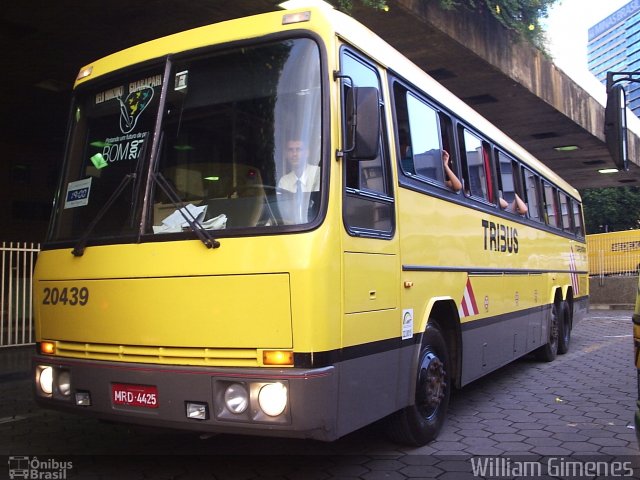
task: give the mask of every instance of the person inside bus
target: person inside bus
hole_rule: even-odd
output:
[[[309,149],[303,140],[297,139],[291,139],[286,142],[285,151],[285,158],[289,172],[282,176],[278,182],[278,188],[292,192],[310,192],[319,191],[320,185],[320,167],[308,164]]]
[[[442,149],[442,154],[443,164],[445,175],[445,185],[452,190],[457,193],[462,189],[462,183],[453,171],[450,165],[450,155],[447,150]]]
[[[520,215],[524,216],[528,213],[528,208],[525,202],[514,192],[514,200],[510,203],[503,198],[501,192],[500,196],[499,201],[500,208],[506,211]]]

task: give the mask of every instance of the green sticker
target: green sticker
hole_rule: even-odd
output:
[[[108,164],[101,153],[98,153],[93,156],[89,158],[93,164],[97,169],[101,169],[107,166]]]

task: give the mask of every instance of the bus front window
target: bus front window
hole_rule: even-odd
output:
[[[265,228],[310,223],[318,213],[321,179],[320,148],[320,69],[318,48],[312,40],[298,39],[263,46],[240,49],[176,63],[172,87],[168,93],[158,171],[172,187],[176,197],[171,201],[163,189],[156,187],[153,199],[152,226],[154,234],[179,232],[186,228],[184,219],[176,213],[177,207],[188,207],[207,230],[224,230]]]
[[[118,238],[132,238],[138,233],[141,204],[140,187],[145,180],[144,170],[147,154],[150,149],[163,80],[162,68],[152,70],[140,71],[114,80],[99,82],[92,87],[81,89],[76,93],[71,122],[71,130],[64,169],[58,195],[49,239],[55,241],[77,240],[83,236]]]
[[[217,231],[213,236],[249,230],[270,232],[274,229],[311,224],[319,214],[321,181],[321,114],[320,57],[318,45],[310,39],[293,39],[267,44],[170,59],[171,68],[165,79],[165,65],[159,62],[151,69],[132,68],[79,87],[76,93],[66,160],[48,239],[52,242],[70,243],[81,251],[85,243],[126,243],[156,239],[167,234],[179,234],[176,238],[193,238],[192,229],[178,210],[188,209],[204,229]]]

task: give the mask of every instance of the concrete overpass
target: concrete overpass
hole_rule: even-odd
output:
[[[640,181],[640,169],[637,165],[640,140],[636,134],[632,135],[630,148],[634,164],[630,172],[611,175],[597,174],[599,168],[612,167],[613,163],[605,147],[603,133],[604,108],[539,52],[507,31],[489,15],[442,11],[432,2],[417,0],[388,0],[388,13],[357,7],[352,14],[397,48],[521,144],[577,188],[634,185]],[[133,1],[129,0],[111,0],[106,7],[102,2],[77,2],[70,0],[52,2],[24,1],[4,4],[0,18],[0,36],[3,40],[3,88],[0,94],[0,113],[3,123],[0,139],[5,155],[0,161],[0,182],[13,176],[9,166],[18,163],[37,163],[32,170],[55,178],[62,152],[71,85],[80,66],[106,54],[149,39],[201,25],[274,9],[275,0],[192,0],[185,2],[174,0]],[[54,182],[49,179],[46,185],[29,187],[26,192],[3,188],[10,200],[17,195],[52,194]],[[554,147],[576,145],[578,150],[560,153]]]
[[[388,2],[391,8],[388,13],[359,9],[354,16],[367,25],[522,145],[529,151],[577,188],[636,185],[640,179],[639,159],[640,139],[636,133],[630,134],[630,155],[633,163],[629,172],[610,175],[599,174],[598,169],[615,167],[604,142],[604,107],[555,65],[542,53],[504,28],[490,15],[443,11],[432,2],[417,0],[393,0]],[[564,146],[578,146],[576,151],[559,151],[554,148]]]

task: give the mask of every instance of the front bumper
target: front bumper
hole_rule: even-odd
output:
[[[227,368],[190,367],[82,360],[36,355],[33,360],[34,393],[37,403],[44,407],[120,422],[185,430],[318,439],[328,441],[336,439],[337,380],[338,376],[334,366],[319,369]],[[270,383],[281,383],[287,388],[288,402],[283,412],[275,417],[262,412],[256,398],[260,387]],[[157,392],[157,399],[145,406],[124,405],[114,400],[113,385],[138,385]],[[243,384],[252,395],[246,412],[234,414],[225,406],[224,393],[230,384]],[[53,366],[54,385],[51,394],[43,393],[38,381],[42,366]],[[188,418],[187,404],[207,405],[208,414],[202,419]],[[56,387],[56,378],[60,377],[60,372],[64,372],[65,380],[69,378],[69,389]],[[79,405],[76,394],[84,400]]]

